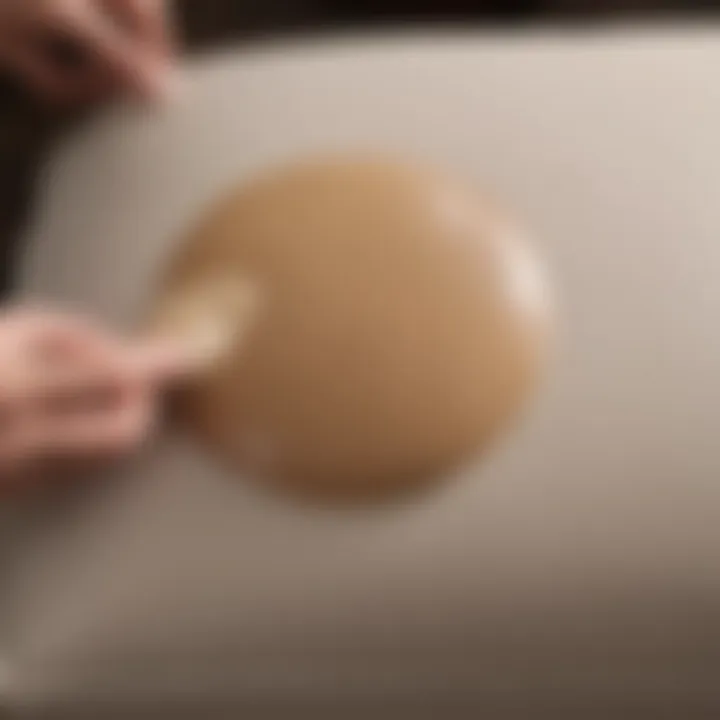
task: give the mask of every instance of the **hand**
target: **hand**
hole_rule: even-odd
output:
[[[0,489],[5,490],[28,481],[37,472],[52,463],[59,467],[67,460],[99,459],[125,454],[137,448],[151,432],[158,408],[159,396],[165,386],[183,375],[189,367],[174,349],[167,346],[138,346],[122,340],[84,320],[72,316],[26,311],[14,311],[0,316]]]
[[[117,90],[129,90],[150,98],[157,98],[164,93],[169,77],[172,53],[166,0],[0,0],[0,65],[18,75],[43,97],[61,103],[92,99]]]

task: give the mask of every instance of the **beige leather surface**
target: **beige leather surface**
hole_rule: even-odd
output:
[[[188,446],[169,436],[131,466],[41,515],[30,512],[25,532],[3,542],[15,550],[12,616],[4,615],[4,697],[12,707],[109,709],[181,707],[211,719],[276,700],[297,713],[317,700],[344,709],[374,703],[398,717],[403,704],[462,701],[490,718],[497,707],[573,707],[567,718],[592,717],[590,710],[616,704],[605,717],[642,717],[637,707],[685,718],[716,704],[720,631],[720,457],[718,453],[720,214],[720,83],[720,38],[712,28],[696,33],[606,32],[506,37],[477,35],[332,42],[211,57],[190,67],[188,96],[165,114],[144,116],[129,110],[114,111],[81,132],[54,161],[30,237],[24,292],[66,299],[130,327],[148,305],[154,278],[184,232],[223,191],[267,168],[318,152],[371,149],[419,157],[489,188],[524,218],[549,266],[562,303],[560,343],[551,378],[525,422],[478,468],[472,468],[421,502],[373,512],[301,509],[220,471]]]

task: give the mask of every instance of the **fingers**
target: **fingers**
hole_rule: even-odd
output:
[[[109,13],[102,11],[102,6],[97,2],[74,3],[63,18],[67,30],[92,53],[94,62],[103,67],[124,86],[148,98],[157,99],[164,95],[168,72],[167,59],[157,46],[158,27],[164,28],[164,15],[160,3],[146,0],[143,4],[130,2],[114,3],[123,14],[124,25]],[[164,29],[160,35],[164,45]]]
[[[43,439],[43,453],[55,457],[99,457],[125,454],[133,451],[145,441],[153,429],[155,414],[152,394],[144,387],[130,386],[121,389],[111,403],[88,412],[83,412],[63,416],[62,422],[47,422]]]
[[[111,91],[114,81],[112,75],[105,65],[97,62],[97,58],[86,54],[81,45],[66,28],[64,24],[54,25],[46,19],[34,26],[15,28],[2,28],[0,39],[0,63],[23,80],[35,94],[55,105],[69,104],[82,100],[86,101],[99,98]]]
[[[115,77],[121,84],[147,96],[154,97],[161,94],[161,71],[156,60],[139,51],[120,29],[98,13],[93,12],[76,17],[71,27],[78,40],[82,42],[93,55],[93,62],[105,67],[111,76]]]
[[[25,396],[42,391],[44,382],[53,380],[53,376],[72,371],[92,375],[94,369],[112,366],[113,362],[120,357],[121,349],[119,342],[108,333],[88,320],[74,316],[38,311],[23,311],[14,313],[2,325],[0,348],[0,360],[3,364],[4,390],[9,391],[13,389],[7,385],[14,383],[19,394]]]
[[[47,372],[41,377],[26,375],[24,384],[16,383],[14,395],[6,399],[0,456],[21,458],[27,454],[46,456],[91,456],[130,452],[144,440],[151,428],[157,394],[154,386],[137,377],[136,373],[119,362],[113,366],[78,368]]]
[[[0,495],[6,490],[21,489],[33,484],[33,478],[45,478],[53,481],[63,477],[64,470],[78,470],[134,453],[146,442],[154,430],[158,397],[153,389],[141,384],[131,383],[124,379],[118,386],[104,388],[93,397],[82,397],[75,395],[64,395],[60,404],[56,395],[49,404],[47,396],[35,404],[22,404],[14,406],[7,426],[0,434]]]
[[[162,391],[165,387],[182,379],[192,372],[192,365],[179,349],[166,342],[127,343],[85,320],[56,314],[24,312],[0,320],[0,488],[15,476],[24,476],[47,460],[92,460],[126,454],[138,448],[152,432]]]
[[[169,72],[173,53],[169,19],[168,4],[163,0],[48,0],[32,2],[23,0],[14,5],[14,11],[5,15],[0,30],[0,61],[22,77],[41,95],[53,101],[70,101],[97,97],[114,89],[128,89],[150,99],[161,99],[169,90]],[[66,50],[73,50],[74,62],[67,62],[67,53],[49,52],[56,49],[58,45]]]
[[[0,361],[4,369],[0,376],[0,397],[22,396],[91,395],[103,387],[109,387],[122,382],[138,382],[159,389],[170,384],[181,381],[196,371],[196,360],[184,344],[167,339],[152,339],[134,342],[121,339],[86,318],[58,313],[25,310],[13,313],[10,319],[3,322],[0,334]]]
[[[60,101],[69,95],[70,89],[67,81],[52,63],[34,48],[28,45],[19,45],[6,46],[3,56],[4,62],[26,81],[35,91],[54,102]]]
[[[125,26],[132,35],[150,51],[167,58],[172,54],[172,34],[170,28],[170,20],[167,2],[163,0],[105,0],[106,5],[118,23]]]

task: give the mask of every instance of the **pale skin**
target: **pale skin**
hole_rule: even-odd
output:
[[[159,341],[146,343],[126,338],[76,313],[49,308],[0,308],[0,494],[30,485],[44,470],[91,461],[112,459],[135,451],[146,441],[156,422],[164,392],[192,370],[192,362],[181,349]],[[173,60],[167,3],[160,0],[0,0],[0,67],[18,77],[39,97],[54,103],[82,102],[118,92],[129,92],[147,99],[159,99],[164,94]],[[47,50],[49,43],[59,39],[79,52],[83,61],[70,67]]]
[[[168,2],[164,0],[0,0],[0,64],[19,77],[40,96],[51,101],[68,102],[90,99],[120,90],[129,90],[147,98],[156,98],[166,91],[173,55]],[[56,48],[60,42],[65,50],[72,48],[75,62],[63,62],[51,48]]]

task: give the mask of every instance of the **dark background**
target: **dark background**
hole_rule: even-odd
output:
[[[536,23],[586,25],[608,22],[654,20],[668,21],[697,17],[711,19],[720,6],[720,0],[178,0],[178,25],[188,52],[233,39],[253,39],[310,30],[321,31],[334,29],[447,22],[479,26],[531,26]],[[0,81],[0,296],[11,287],[13,268],[18,249],[14,241],[31,207],[33,181],[42,158],[62,127],[58,117],[35,103],[9,81]]]

